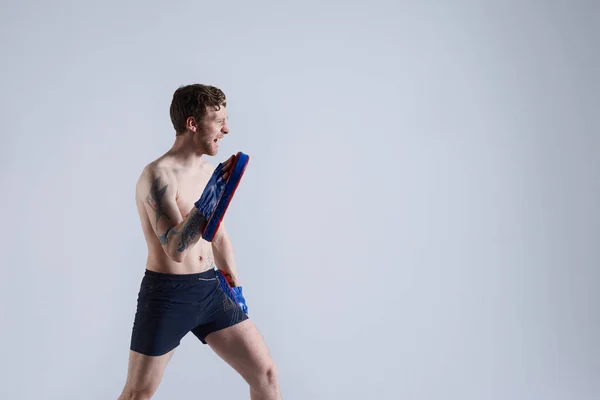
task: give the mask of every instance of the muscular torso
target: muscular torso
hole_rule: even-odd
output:
[[[202,272],[214,267],[214,260],[211,243],[201,239],[190,249],[183,262],[179,263],[170,259],[165,252],[158,238],[151,227],[148,214],[145,210],[143,194],[137,193],[136,198],[136,203],[148,249],[148,254],[146,266],[148,270],[164,273],[175,274],[185,274]],[[193,209],[194,203],[198,200],[212,173],[213,169],[209,163],[205,162],[197,168],[183,168],[175,164],[172,160],[160,159],[152,163],[157,167],[168,170],[177,188],[176,203],[180,213],[183,218]]]

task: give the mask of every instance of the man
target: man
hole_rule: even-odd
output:
[[[148,245],[148,255],[145,273],[140,288],[131,341],[127,380],[119,400],[150,399],[158,388],[167,365],[181,339],[191,331],[202,343],[207,344],[249,383],[251,400],[280,400],[276,367],[258,330],[248,317],[231,243],[224,225],[221,221],[244,171],[248,157],[240,153],[214,168],[204,158],[218,154],[219,142],[229,131],[226,112],[226,97],[220,89],[209,85],[194,84],[178,88],[174,93],[170,109],[171,119],[176,132],[175,142],[170,150],[144,168],[136,187],[136,201],[143,231]]]

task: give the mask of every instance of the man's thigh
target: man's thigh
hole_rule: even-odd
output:
[[[275,366],[265,342],[255,325],[250,319],[246,320],[224,329],[209,334],[206,338],[206,342],[217,354],[243,377],[248,383],[252,385],[254,381],[275,368]]]
[[[121,398],[128,398],[142,395],[150,398],[158,388],[163,378],[165,370],[175,350],[169,352],[160,356],[148,356],[134,351],[130,351],[128,367],[127,380]]]

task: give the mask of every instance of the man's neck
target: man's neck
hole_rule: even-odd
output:
[[[183,135],[177,136],[173,145],[167,154],[174,159],[177,163],[186,168],[196,168],[204,163],[204,154],[199,151],[191,136],[192,135],[184,134]]]

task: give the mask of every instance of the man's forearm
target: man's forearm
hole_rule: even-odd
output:
[[[230,285],[234,287],[241,285],[236,266],[232,244],[227,234],[225,233],[223,227],[223,231],[221,231],[212,243],[213,254],[215,259],[215,263],[218,269],[222,271]]]
[[[189,249],[193,247],[201,238],[201,234],[206,224],[206,218],[194,207],[186,217],[177,225],[160,237],[160,241],[170,258],[177,262],[182,262],[187,254]]]

